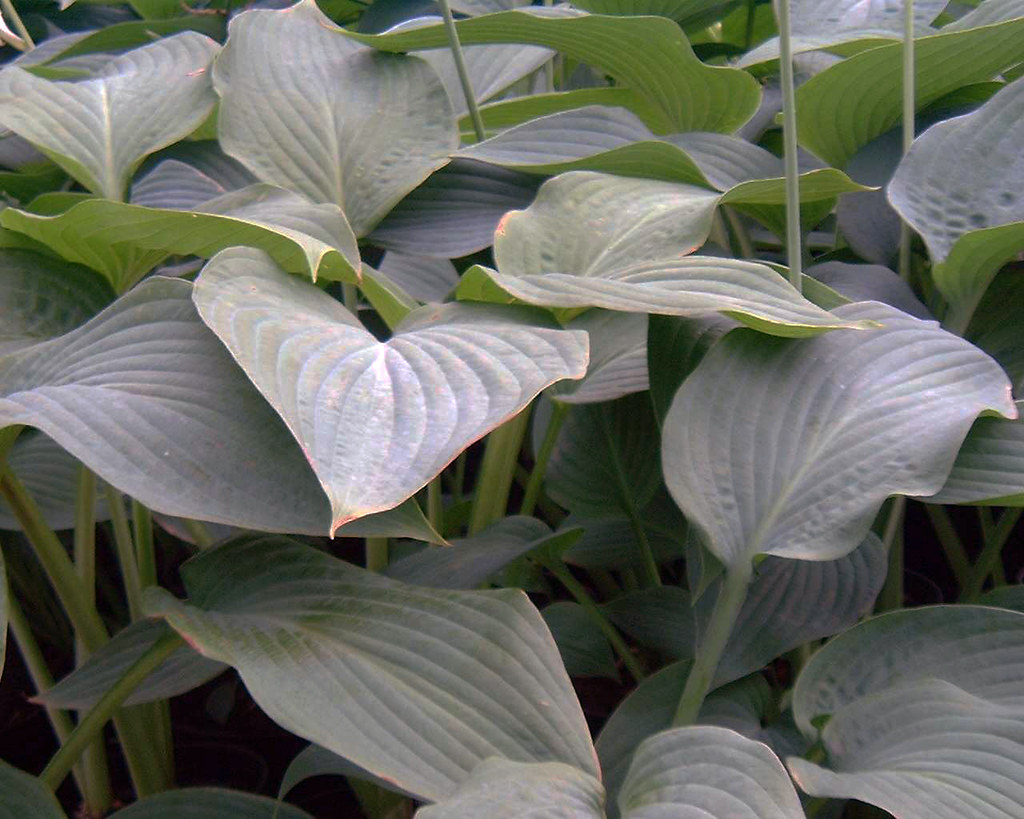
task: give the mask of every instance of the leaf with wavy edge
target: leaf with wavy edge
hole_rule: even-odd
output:
[[[932,495],[944,484],[959,448],[976,416],[987,409],[1013,418],[1017,415],[1005,374],[994,360],[953,334],[875,301],[838,306],[834,313],[847,320],[874,320],[884,326],[865,333],[831,333],[805,340],[770,339],[747,330],[735,330],[716,344],[678,391],[664,425],[662,457],[668,488],[691,524],[699,528],[709,549],[728,566],[751,560],[757,553],[814,560],[837,559],[862,542],[882,502],[891,494]]]
[[[0,214],[0,224],[41,241],[66,258],[102,272],[121,292],[170,254],[210,256],[230,246],[247,245],[267,251],[286,271],[311,277],[352,282],[357,281],[361,264],[356,239],[339,207],[329,204],[314,204],[302,196],[273,186],[258,184],[225,194],[200,205],[199,211],[152,208],[97,199],[86,200],[55,216],[44,216],[9,208]]]
[[[458,146],[458,135],[448,94],[434,71],[419,58],[376,53],[353,42],[310,0],[304,0],[282,11],[254,10],[241,13],[230,22],[228,40],[213,70],[214,87],[221,98],[218,127],[221,146],[263,181],[297,191],[314,201],[340,205],[357,236],[365,236],[402,197],[448,161],[448,154]]]
[[[406,790],[432,802],[447,796],[487,757],[497,756],[517,761],[562,761],[596,775],[596,759],[584,718],[552,640],[536,610],[521,591],[478,592],[436,590],[407,585],[355,567],[311,548],[280,537],[245,537],[196,557],[182,569],[190,601],[179,601],[162,589],[147,589],[146,606],[150,615],[163,617],[205,656],[234,665],[257,703],[278,723]]]
[[[324,534],[329,530],[331,508],[286,427],[238,369],[215,336],[201,322],[191,301],[191,283],[156,277],[140,284],[90,321],[64,336],[0,357],[0,425],[25,424],[38,427],[110,484],[158,512],[259,529]]]
[[[527,9],[490,14],[456,22],[462,44],[519,43],[546,46],[610,74],[621,84],[641,94],[661,116],[659,132],[676,132],[700,130],[731,132],[741,125],[755,112],[759,99],[759,87],[750,75],[736,69],[703,65],[696,57],[681,30],[670,20],[654,17],[608,17],[563,9]],[[348,37],[378,49],[400,51],[449,47],[443,25],[413,30],[367,35],[345,32]]]
[[[586,333],[556,330],[540,314],[499,307],[444,305],[416,310],[403,321],[390,341],[378,342],[339,302],[308,283],[282,273],[264,253],[236,247],[216,255],[197,279],[195,299],[199,312],[293,432],[332,502],[333,528],[367,514],[391,508],[423,487],[467,446],[524,408],[538,392],[557,380],[582,377],[587,363]]]
[[[206,69],[219,49],[217,42],[195,32],[185,32],[131,51],[108,62],[97,77],[78,82],[45,80],[15,66],[0,72],[0,122],[37,146],[92,192],[116,201],[124,198],[131,175],[145,156],[188,135],[208,116],[216,101]]]

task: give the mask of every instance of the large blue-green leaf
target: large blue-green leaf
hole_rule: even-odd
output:
[[[541,390],[557,380],[581,377],[586,368],[587,342],[585,333],[559,330],[533,311],[461,305],[428,306],[409,315],[388,342],[377,341],[340,303],[308,283],[286,275],[261,252],[237,248],[220,253],[204,269],[197,282],[195,297],[199,312],[294,433],[332,502],[334,528],[366,514],[393,507],[425,485],[467,446],[521,410]]]
[[[297,807],[258,795],[216,788],[184,788],[149,796],[113,814],[113,819],[313,819],[310,815]]]
[[[3,795],[0,799],[0,819],[66,819],[65,815],[52,792],[36,778],[15,768],[0,760],[0,791]]]
[[[809,661],[797,683],[793,700],[797,724],[809,739],[819,735],[818,727],[828,718],[820,734],[827,756],[826,766],[791,758],[788,765],[802,788],[813,795],[854,798],[874,804],[904,819],[1012,819],[1024,803],[1024,691],[1019,684],[1024,672],[1024,613],[974,606],[938,606],[894,612],[879,616],[832,640]]]
[[[700,530],[707,546],[725,565],[737,565],[761,553],[812,560],[832,560],[850,552],[863,540],[881,504],[890,494],[931,495],[941,488],[973,420],[985,409],[1016,418],[1007,378],[996,362],[952,333],[875,301],[840,306],[834,311],[841,319],[871,319],[884,325],[872,331],[831,333],[804,340],[771,339],[744,329],[730,333],[710,350],[676,395],[664,426],[662,461],[669,489],[690,523]]]
[[[515,43],[539,45],[558,50],[569,57],[584,62],[614,77],[619,83],[643,95],[660,116],[659,133],[702,130],[732,132],[746,121],[758,106],[759,89],[751,76],[737,69],[706,66],[697,59],[684,35],[672,21],[655,17],[605,17],[563,8],[507,11],[459,21],[457,27],[462,44]],[[448,38],[442,25],[378,35],[348,35],[376,48],[397,51],[448,47]]]
[[[191,301],[192,284],[156,277],[139,285],[90,321],[67,334],[0,357],[0,425],[25,424],[38,427],[109,483],[159,512],[272,531],[326,533],[330,525],[329,503],[286,427],[238,369],[215,336],[201,322]]]
[[[940,122],[920,136],[899,166],[889,186],[889,199],[902,217],[922,235],[932,260],[934,282],[953,307],[954,318],[960,325],[971,314],[1001,265],[1024,247],[1024,139],[1016,126],[1024,117],[1024,81],[1017,80],[1001,90],[973,113]]]
[[[563,381],[553,386],[548,393],[552,398],[563,403],[580,404],[610,401],[637,392],[644,392],[648,389],[647,336],[648,317],[641,314],[620,313],[591,309],[565,325],[570,329],[587,331],[590,341],[590,360],[586,376],[578,381]]]
[[[341,30],[309,0],[304,0],[283,11],[251,10],[232,19],[228,40],[213,70],[214,87],[221,98],[218,124],[221,147],[264,181],[290,189],[315,201],[340,205],[357,235],[365,236],[400,199],[446,162],[459,141],[453,112],[446,90],[434,71],[419,58],[380,54],[362,47],[340,34]]]
[[[164,617],[205,656],[234,665],[259,705],[285,728],[317,743],[404,790],[434,802],[448,795],[484,759],[495,756],[517,761],[560,761],[596,775],[596,760],[585,721],[554,644],[539,615],[521,591],[478,592],[437,590],[408,585],[362,570],[312,548],[281,538],[248,536],[202,554],[182,568],[190,600],[181,602],[165,591],[151,587],[146,596],[147,612]]]
[[[141,47],[108,62],[96,77],[78,82],[45,80],[19,67],[9,67],[0,72],[0,122],[42,149],[88,189],[109,199],[119,200],[125,197],[131,175],[145,156],[191,133],[211,111],[216,100],[206,68],[220,47],[213,40],[191,31]]]

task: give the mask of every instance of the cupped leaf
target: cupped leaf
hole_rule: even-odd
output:
[[[84,200],[56,216],[45,216],[9,208],[0,214],[0,224],[39,240],[64,257],[102,272],[117,289],[123,291],[171,253],[209,257],[228,247],[244,245],[263,249],[285,270],[310,277],[356,282],[361,265],[356,240],[341,210],[333,204],[315,204],[297,194],[271,186],[258,184],[222,195],[199,206],[200,211],[158,209],[97,199]]]
[[[183,788],[147,797],[113,814],[113,819],[311,819],[311,815],[297,807],[258,795],[216,788]]]
[[[731,132],[744,123],[756,109],[759,98],[758,86],[751,76],[738,69],[706,66],[697,59],[684,35],[672,21],[655,17],[607,17],[570,10],[522,10],[491,14],[456,22],[460,40],[465,45],[492,43],[522,43],[549,47],[607,73],[623,85],[640,93],[660,113],[660,133],[699,130]],[[399,51],[449,47],[444,27],[437,25],[410,31],[399,31],[378,35],[347,35],[380,50]]]
[[[83,664],[48,690],[40,692],[35,699],[48,706],[63,709],[91,709],[114,683],[122,677],[125,671],[162,637],[169,633],[169,628],[163,621],[141,620],[128,625]],[[125,700],[126,705],[142,704],[176,696],[200,686],[225,670],[225,664],[207,659],[188,646],[182,646],[144,680]]]
[[[544,326],[544,317],[528,311],[461,305],[430,307],[411,313],[388,342],[379,342],[337,301],[306,282],[286,275],[259,251],[237,248],[222,252],[207,265],[197,281],[195,297],[199,312],[292,430],[332,502],[334,528],[358,517],[393,507],[422,487],[470,444],[521,410],[539,391],[557,380],[582,376],[588,359],[586,334]]]
[[[0,819],[24,819],[28,817],[35,819],[67,819],[53,793],[38,779],[0,760],[0,790],[3,794],[0,804]]]
[[[729,729],[711,726],[692,726],[663,732],[647,739],[638,748],[617,800],[624,819],[655,819],[669,815],[683,819],[705,817],[748,816],[752,819],[803,819],[804,813],[796,793],[783,765],[765,744],[748,739]]]
[[[992,359],[955,335],[878,302],[864,302],[835,308],[840,319],[874,320],[884,326],[866,333],[832,333],[805,340],[767,339],[748,330],[735,330],[715,345],[677,393],[664,425],[662,457],[668,488],[691,524],[699,528],[709,549],[727,566],[749,561],[758,553],[813,560],[835,559],[853,550],[864,538],[880,505],[891,494],[932,495],[944,484],[958,450],[976,416],[987,409],[1016,418],[1006,376]]]
[[[583,532],[578,528],[563,529],[553,533],[547,525],[538,519],[522,516],[509,516],[493,524],[474,536],[453,541],[451,547],[426,549],[390,564],[385,571],[386,575],[402,582],[436,588],[471,589],[478,587],[506,565],[533,550],[543,548],[559,551],[569,547],[577,541]]]
[[[1024,81],[1016,81],[1003,88],[973,113],[940,122],[920,136],[899,166],[889,186],[889,199],[902,217],[922,235],[934,264],[934,281],[942,293],[957,309],[973,308],[1001,265],[1024,246],[1024,160],[1021,155],[1024,142],[1014,126],[1024,118]],[[975,231],[982,232],[973,241],[958,248]]]
[[[598,310],[589,310],[566,325],[570,329],[587,331],[590,341],[590,361],[586,375],[580,381],[563,381],[553,386],[549,393],[552,398],[563,403],[578,404],[611,401],[636,392],[645,392],[648,388],[647,339],[647,316]]]
[[[960,449],[946,483],[938,493],[928,498],[928,502],[947,504],[952,503],[966,503],[982,505],[1015,506],[1024,505],[1024,422],[1019,415],[1016,420],[985,417],[977,420]],[[1024,412],[1024,402],[1017,402],[1018,414]]]
[[[519,819],[526,816],[536,819],[604,819],[604,790],[599,780],[581,770],[558,762],[526,763],[497,759],[483,761],[473,772],[471,777],[443,802],[422,808],[415,815],[417,819],[464,819],[471,816],[486,816],[490,819]]]
[[[563,307],[600,307],[621,311],[696,316],[724,313],[768,332],[784,335],[805,335],[832,328],[857,326],[811,304],[770,267],[753,262],[705,257],[684,257],[706,241],[719,193],[678,183],[635,179],[588,172],[572,172],[547,181],[529,209],[507,214],[495,235],[495,256],[499,270],[486,273],[501,289],[529,304]]]
[[[802,145],[833,166],[842,168],[859,148],[894,127],[900,121],[902,101],[901,80],[902,44],[896,43],[873,48],[836,64],[819,73],[797,90],[797,113],[799,137]],[[1006,22],[960,31],[950,31],[919,38],[915,43],[916,103],[919,110],[956,89],[972,83],[989,80],[1001,71],[1024,59],[1024,20],[1023,16]]]
[[[213,70],[214,85],[221,98],[218,127],[221,146],[263,181],[293,190],[313,200],[340,205],[357,235],[365,236],[404,195],[445,164],[458,143],[453,111],[445,88],[431,67],[418,58],[376,53],[349,40],[312,0],[304,0],[283,11],[255,10],[238,15],[230,23],[228,40]]]
[[[146,597],[147,612],[164,618],[204,655],[235,666],[260,707],[285,728],[319,744],[402,789],[434,802],[447,796],[484,759],[495,756],[520,762],[560,761],[596,775],[596,761],[584,719],[556,649],[538,614],[521,591],[477,592],[435,590],[408,585],[361,570],[318,551],[283,538],[245,537],[200,555],[182,569],[190,601],[179,601],[163,590],[151,588]]]
[[[90,321],[64,336],[0,357],[0,425],[25,424],[38,427],[109,483],[158,512],[265,530],[324,534],[330,527],[329,503],[285,426],[255,391],[213,334],[201,322],[191,301],[192,284],[158,277],[141,284]]]
[[[393,251],[446,259],[469,255],[490,246],[494,239],[494,233],[504,214],[511,210],[528,207],[541,183],[536,177],[469,160],[457,159],[433,174],[394,207],[369,237],[374,243]]]
[[[88,189],[109,199],[123,200],[131,175],[147,155],[182,138],[196,128],[211,111],[216,100],[206,69],[219,48],[216,42],[195,32],[186,32],[134,50],[107,63],[97,77],[77,82],[44,80],[17,66],[0,71],[0,122],[38,146]]]
[[[788,765],[802,788],[813,794],[861,799],[907,819],[949,819],[968,815],[986,819],[1010,819],[1024,801],[1024,700],[1019,684],[1024,668],[1024,615],[1010,610],[970,606],[940,606],[889,613],[868,621],[828,643],[805,667],[793,695],[796,721],[807,737],[816,737],[821,718],[830,718],[821,733],[829,768],[792,758]]]

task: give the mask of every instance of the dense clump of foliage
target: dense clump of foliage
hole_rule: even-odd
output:
[[[0,89],[0,529],[0,664],[9,630],[59,743],[41,774],[0,761],[0,817],[59,819],[66,808],[129,819],[311,816],[287,796],[313,775],[343,775],[368,819],[506,817],[835,817],[879,810],[901,819],[1020,819],[1024,810],[1024,598],[1010,544],[1024,501],[1024,423],[1019,418],[1024,326],[1024,1],[863,3],[846,0],[580,0],[571,6],[487,0],[453,2],[303,0],[288,8],[132,0],[125,5],[2,2]],[[261,793],[176,785],[170,701],[229,673],[279,728],[309,743]],[[904,588],[905,560],[921,537],[956,604],[924,606]],[[589,677],[614,698],[604,714],[578,699]]]

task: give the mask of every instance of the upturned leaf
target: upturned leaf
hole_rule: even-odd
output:
[[[996,362],[955,335],[875,301],[840,306],[834,311],[841,320],[875,320],[884,326],[869,332],[831,333],[804,340],[770,339],[744,329],[730,333],[710,350],[676,395],[664,425],[662,461],[669,490],[691,524],[699,528],[709,549],[727,566],[749,561],[758,553],[813,560],[835,559],[851,551],[863,540],[881,503],[891,494],[932,495],[944,484],[959,448],[976,416],[987,409],[1016,418],[1008,381]]]
[[[194,558],[182,569],[190,599],[181,602],[162,589],[150,588],[146,598],[148,614],[163,617],[205,656],[235,666],[256,702],[277,722],[406,791],[433,802],[449,795],[482,760],[495,756],[519,762],[560,761],[596,775],[596,759],[583,716],[553,642],[540,617],[523,593],[510,590],[479,592],[436,590],[407,585],[363,570],[285,538],[244,537]]]

